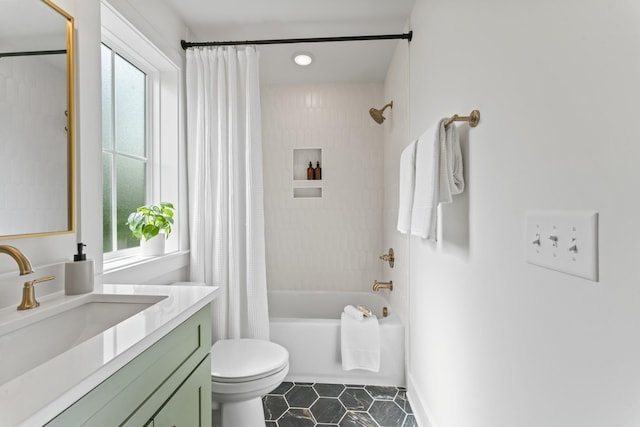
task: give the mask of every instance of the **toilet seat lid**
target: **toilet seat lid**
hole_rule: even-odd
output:
[[[289,353],[284,347],[268,341],[253,339],[231,339],[216,341],[211,349],[211,370],[212,380],[222,382],[238,382],[249,381],[269,376],[280,371],[288,365]]]

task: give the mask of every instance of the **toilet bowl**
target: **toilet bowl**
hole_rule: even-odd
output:
[[[261,427],[265,426],[264,415],[261,397],[273,390],[283,381],[289,370],[289,355],[287,350],[279,345],[268,341],[253,339],[230,339],[216,341],[211,349],[211,371],[212,401],[220,404],[222,419],[222,427]]]

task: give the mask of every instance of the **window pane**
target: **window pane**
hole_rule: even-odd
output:
[[[145,85],[145,74],[117,54],[114,59],[115,91],[115,107],[116,141],[117,151],[138,156],[145,156]]]
[[[133,237],[126,223],[130,213],[146,203],[146,192],[147,151],[146,118],[147,110],[146,75],[104,43],[101,47],[102,70],[103,176],[103,253],[109,253],[139,246],[139,241]]]
[[[103,153],[103,252],[106,253],[113,251],[113,236],[112,229],[113,225],[112,216],[112,168],[112,155],[108,153]]]
[[[103,148],[108,149],[112,149],[113,145],[113,111],[112,88],[112,76],[111,49],[104,45],[101,46],[102,52],[102,140]]]
[[[116,202],[117,208],[117,249],[120,250],[129,248],[139,246],[139,241],[133,237],[129,228],[126,224],[129,214],[135,211],[136,208],[145,204],[146,170],[146,166],[145,162],[120,156],[116,156],[116,177],[117,187],[116,192],[117,198]]]

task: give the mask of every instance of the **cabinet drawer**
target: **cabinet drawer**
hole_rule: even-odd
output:
[[[211,373],[210,356],[207,356],[183,384],[178,389],[156,414],[153,418],[152,427],[174,427],[178,426],[191,427],[211,427]]]

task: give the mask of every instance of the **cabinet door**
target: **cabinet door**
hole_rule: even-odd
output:
[[[162,407],[156,414],[153,419],[153,427],[210,427],[212,422],[211,419],[211,371],[210,356],[207,356],[185,381],[180,386],[166,403]]]

